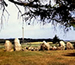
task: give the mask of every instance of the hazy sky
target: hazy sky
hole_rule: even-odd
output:
[[[60,39],[69,40],[75,40],[75,35],[74,37],[75,31],[73,31],[73,29],[66,33],[63,32],[63,29],[60,28],[59,25],[55,28],[58,30],[55,30],[53,25],[49,24],[45,24],[44,26],[38,23],[37,25],[36,23],[29,25],[26,24],[28,23],[24,23],[24,37],[27,38],[53,38],[55,35],[56,33],[57,35]],[[17,37],[21,38],[22,36],[22,19],[19,18],[18,20],[18,14],[17,16],[18,12],[18,11],[16,7],[12,4],[9,3],[11,2],[7,2],[11,5],[8,5],[7,9],[10,15],[8,20],[6,19],[7,20],[3,22],[3,27],[0,32],[0,38],[19,38]],[[5,16],[7,19],[8,16],[6,12],[5,14],[7,15]],[[37,22],[37,20],[34,21]]]

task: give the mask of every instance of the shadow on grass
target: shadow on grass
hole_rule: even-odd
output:
[[[75,53],[69,53],[66,55],[63,56],[73,56],[74,58],[75,54]]]

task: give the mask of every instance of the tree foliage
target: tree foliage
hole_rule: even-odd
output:
[[[53,39],[53,43],[59,43],[60,40],[56,34],[55,37]]]
[[[43,21],[43,24],[52,22],[54,25],[55,21],[56,23],[60,23],[61,25],[66,26],[64,27],[68,29],[68,27],[73,26],[75,25],[75,16],[73,17],[71,13],[73,13],[74,12],[75,14],[74,10],[75,12],[75,0],[53,0],[54,2],[56,4],[52,5],[51,6],[52,0],[8,0],[9,2],[14,3],[14,4],[17,8],[22,17],[26,16],[25,17],[25,19],[24,17],[25,21],[30,20],[34,18],[37,19],[37,17],[39,17],[41,21],[42,23]],[[4,0],[0,0],[0,5],[2,10],[3,10],[3,14],[4,12],[5,11],[8,13],[6,9],[6,6],[7,8],[9,4],[7,4],[9,3]],[[24,7],[25,11],[24,14],[22,11],[19,6],[20,6]],[[2,22],[2,17],[4,14],[3,15],[2,13],[1,20]],[[47,2],[48,1],[48,3],[44,3]]]

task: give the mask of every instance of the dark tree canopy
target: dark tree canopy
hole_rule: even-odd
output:
[[[53,43],[59,43],[60,40],[56,34],[55,37],[53,39]]]
[[[51,4],[52,0],[13,0],[8,0],[10,2],[14,4],[17,8],[22,17],[26,16],[25,19],[25,21],[30,20],[33,18],[37,19],[37,17],[40,17],[40,19],[43,23],[43,24],[52,22],[54,25],[55,21],[56,23],[60,23],[60,24],[65,26],[65,28],[67,28],[71,26],[75,26],[75,15],[74,18],[71,14],[73,11],[75,14],[75,0],[54,0],[52,1],[55,1],[55,4],[52,6]],[[4,11],[8,11],[6,9],[6,6],[7,8],[9,4],[8,3],[7,1],[6,3],[6,0],[0,0],[0,6],[2,7],[1,10],[2,8],[4,13]],[[25,12],[23,14],[19,6],[21,6],[25,8]],[[45,2],[48,1],[48,2],[46,5]],[[1,19],[3,15],[4,14],[2,14]]]

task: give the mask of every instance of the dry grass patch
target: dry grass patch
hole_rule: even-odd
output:
[[[0,65],[75,65],[75,50],[57,50],[43,51],[18,51],[8,52],[4,52],[4,46],[2,45],[0,45]],[[30,43],[32,46],[32,43],[34,47],[37,46],[35,47],[40,46],[38,45],[42,43],[40,42],[35,42],[33,43],[34,42]],[[30,45],[28,45],[22,44],[23,47],[28,46]]]
[[[0,51],[0,65],[75,65],[75,55],[69,55],[71,54],[75,54],[75,50],[58,50],[54,51],[50,50],[52,51],[24,51],[26,52],[22,51],[20,51],[16,52],[18,51],[8,52]],[[1,48],[0,50],[2,50]]]

